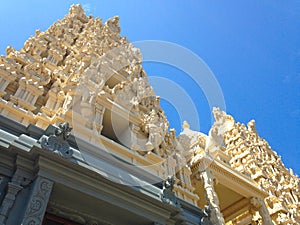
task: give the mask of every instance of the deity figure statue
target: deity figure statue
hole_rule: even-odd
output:
[[[145,131],[149,133],[148,141],[145,146],[146,146],[146,150],[149,151],[153,150],[155,153],[162,156],[163,154],[162,150],[160,149],[160,145],[162,142],[164,138],[163,133],[164,133],[163,126],[161,126],[159,118],[157,114],[154,110],[152,110],[149,116],[149,120],[146,124],[145,129]]]

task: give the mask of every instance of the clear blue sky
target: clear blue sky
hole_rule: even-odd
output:
[[[254,118],[256,122],[259,134],[268,141],[273,149],[281,155],[286,166],[293,168],[296,173],[300,175],[300,150],[299,146],[300,136],[300,1],[257,0],[183,1],[111,1],[104,0],[90,1],[79,1],[75,2],[67,0],[37,1],[32,0],[24,1],[11,0],[1,2],[0,13],[0,54],[4,54],[7,44],[20,49],[26,39],[35,34],[36,29],[46,30],[53,22],[64,17],[72,3],[81,3],[88,13],[105,20],[115,15],[119,15],[122,32],[130,41],[151,40],[162,40],[176,43],[189,49],[201,57],[214,73],[222,89],[225,99],[227,112],[233,115],[236,120],[245,123]],[[207,133],[211,124],[211,116],[207,101],[202,92],[192,81],[185,77],[183,72],[173,67],[156,63],[145,63],[144,66],[149,76],[155,75],[165,77],[176,82],[191,95],[198,109],[201,127],[201,131]],[[182,113],[176,113],[170,104],[163,100],[171,126],[176,128],[180,132],[180,120],[177,115]]]

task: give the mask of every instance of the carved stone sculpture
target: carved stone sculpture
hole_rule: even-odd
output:
[[[67,158],[69,158],[72,156],[73,152],[68,143],[67,140],[69,138],[72,128],[70,128],[68,123],[61,123],[55,130],[55,131],[54,135],[50,135],[49,137],[44,137],[44,135],[41,139],[41,147],[46,150],[52,151]]]

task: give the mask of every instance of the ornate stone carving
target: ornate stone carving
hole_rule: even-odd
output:
[[[224,145],[223,137],[226,131],[232,129],[234,122],[233,118],[230,116],[226,115],[226,113],[217,108],[213,108],[213,113],[215,118],[215,122],[211,128],[209,132],[209,134],[206,140],[206,144],[205,149],[206,152],[212,155],[214,155],[217,150]]]
[[[43,149],[52,151],[67,158],[69,158],[72,156],[73,152],[68,143],[67,140],[70,135],[72,128],[70,128],[68,123],[60,123],[58,127],[55,130],[55,134],[48,137],[43,136],[41,139],[41,146]]]
[[[15,201],[16,196],[19,191],[23,189],[23,187],[19,185],[13,183],[9,183],[8,186],[7,192],[1,206],[0,211],[0,224],[5,224],[4,222],[6,221],[8,214]]]
[[[47,101],[45,106],[41,107],[41,111],[51,117],[58,113],[60,113],[62,110],[62,105],[65,100],[66,96],[63,90],[61,80],[57,78],[55,82],[53,84],[46,96],[46,99]]]
[[[40,177],[38,177],[35,181],[33,189],[26,209],[22,223],[22,224],[27,225],[38,225],[42,224],[42,222],[47,205],[53,185],[53,182],[47,179]]]
[[[175,182],[174,177],[175,176],[168,176],[166,180],[163,181],[163,187],[161,193],[161,200],[166,203],[177,207],[180,207],[180,205],[176,197],[174,192],[173,191]]]

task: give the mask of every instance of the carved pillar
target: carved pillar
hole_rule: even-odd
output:
[[[16,197],[20,190],[22,190],[24,186],[28,185],[30,181],[29,176],[30,178],[30,175],[24,171],[20,169],[17,169],[11,181],[11,182],[8,183],[7,187],[7,191],[5,196],[2,202],[2,204],[0,208],[0,225],[4,225],[8,217],[10,211],[14,204]]]
[[[47,179],[42,177],[38,177],[35,181],[31,195],[31,196],[28,202],[24,216],[22,223],[22,225],[38,225],[42,224],[43,219],[46,209],[48,202],[53,186],[53,181]]]
[[[263,225],[274,225],[272,221],[268,210],[263,199],[253,198],[251,198],[250,201],[252,208],[252,210],[257,210],[262,218]]]
[[[219,207],[219,202],[217,194],[214,189],[214,185],[213,176],[207,165],[203,165],[206,164],[206,163],[203,162],[203,164],[201,167],[206,168],[204,169],[199,168],[199,176],[203,184],[204,189],[205,191],[205,195],[208,206],[210,213],[210,217],[212,224],[217,225],[225,225],[225,222],[223,216]]]

